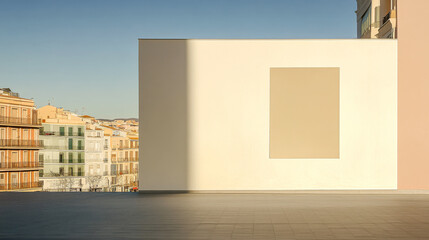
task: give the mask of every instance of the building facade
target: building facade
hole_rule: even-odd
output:
[[[356,13],[357,19],[357,38],[397,38],[397,0],[357,0],[357,9]]]
[[[100,128],[93,126],[87,124],[85,134],[85,167],[87,187],[90,191],[108,191],[110,181],[110,166],[109,162],[104,159],[104,146],[105,142],[104,131]]]
[[[39,180],[39,171],[44,166],[39,161],[39,152],[43,145],[39,138],[39,128],[42,126],[38,120],[34,105],[34,101],[24,98],[20,98],[18,94],[13,92],[9,89],[0,89],[0,191],[36,191],[41,190],[41,183]]]
[[[39,160],[44,163],[44,167],[40,174],[40,178],[44,183],[43,191],[82,191],[85,187],[85,123],[79,117],[65,110],[48,105],[37,110],[42,123],[42,127],[40,133],[40,138],[46,147],[40,153]]]
[[[111,173],[113,177],[113,182],[117,185],[118,190],[127,191],[133,188],[138,186],[138,158],[136,158],[136,153],[138,156],[138,147],[135,143],[135,140],[131,140],[123,131],[121,135],[114,135],[110,137],[111,151]]]
[[[286,190],[397,189],[397,39],[367,40],[221,40],[211,39],[171,40],[141,39],[139,43],[140,101],[140,119],[145,125],[140,131],[140,139],[144,139],[140,148],[140,191],[261,191]]]

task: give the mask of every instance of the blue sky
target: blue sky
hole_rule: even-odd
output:
[[[138,117],[138,38],[292,38],[296,39],[319,38],[356,38],[355,0],[115,0],[48,0],[0,0],[0,87],[8,87],[27,98],[34,98],[37,107],[45,106],[49,100],[56,106],[101,118]]]

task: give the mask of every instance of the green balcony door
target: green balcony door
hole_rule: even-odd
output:
[[[64,136],[65,134],[65,128],[64,127],[60,127],[60,136]]]
[[[69,158],[68,156],[69,162],[69,163],[73,163],[73,153],[69,153]]]
[[[74,128],[70,127],[68,129],[68,134],[69,136],[73,136],[73,129]]]
[[[83,142],[79,140],[78,143],[78,150],[83,150],[82,143]]]
[[[73,150],[73,139],[71,138],[67,141],[69,141],[68,144],[68,148],[69,150]]]
[[[60,153],[59,156],[59,163],[64,163],[64,153]]]
[[[78,128],[78,136],[83,136],[82,132],[82,128]]]
[[[79,163],[83,163],[83,160],[82,155],[80,152],[78,155],[78,161]]]

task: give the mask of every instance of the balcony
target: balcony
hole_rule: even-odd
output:
[[[385,16],[383,17],[382,24],[383,25],[389,20],[391,16],[391,12],[390,12]]]
[[[83,164],[85,163],[85,159],[81,158],[83,159],[46,159],[42,161],[46,164]]]
[[[31,127],[35,127],[37,128],[41,127],[41,121],[37,119],[33,118],[26,118],[12,117],[0,116],[0,125],[9,126]]]
[[[121,162],[138,162],[138,158],[112,158],[112,162],[118,163]]]
[[[48,149],[63,150],[85,150],[84,146],[72,146],[74,147],[66,146],[50,145],[46,145],[48,146],[44,146],[44,149]]]
[[[111,171],[111,175],[117,175],[132,174],[138,174],[138,169],[129,169],[131,170],[125,169],[127,170],[115,170],[117,171],[113,170]]]
[[[18,183],[0,184],[0,191],[3,190],[14,190],[25,189],[38,188],[43,187],[43,181],[37,181],[39,182],[34,182]]]
[[[0,139],[0,148],[5,149],[39,149],[43,148],[43,141],[39,140],[26,140],[4,139]]]
[[[0,165],[0,170],[1,170],[26,169],[33,168],[38,169],[43,168],[43,162],[34,162],[36,161],[30,162],[13,162],[10,161],[6,162],[1,162]]]
[[[84,172],[75,172],[71,173],[39,173],[39,177],[78,177],[85,176]]]
[[[376,38],[396,38],[396,33],[395,35],[397,25],[396,16],[396,10],[392,10],[386,14],[381,21],[381,27],[380,27],[376,36],[378,37]]]
[[[66,135],[66,132],[50,131],[46,131],[40,130],[39,136],[50,136],[67,137],[71,136],[80,137],[84,137],[84,133],[82,132],[76,132],[70,133],[69,131]]]

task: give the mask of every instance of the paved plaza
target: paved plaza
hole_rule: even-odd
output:
[[[0,238],[51,239],[128,239],[256,239],[267,240],[274,239],[429,239],[429,195],[412,195],[318,194],[166,194],[162,195],[131,193],[0,193]]]

